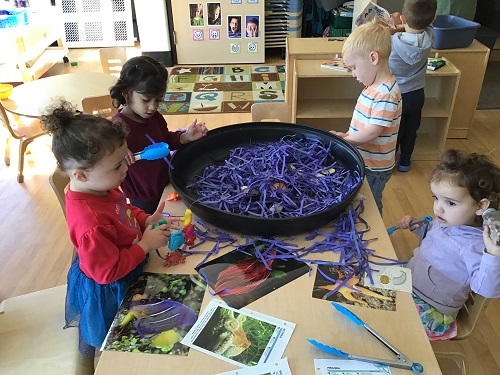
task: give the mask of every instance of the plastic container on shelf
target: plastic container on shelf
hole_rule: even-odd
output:
[[[11,28],[16,27],[22,25],[26,25],[29,23],[28,12],[27,10],[17,11],[12,11],[0,10],[0,28]]]
[[[438,15],[433,23],[435,34],[433,45],[433,49],[439,49],[466,48],[472,43],[475,37],[477,29],[481,26],[479,23],[456,16],[448,15]]]
[[[352,32],[352,28],[338,29],[331,26],[329,27],[328,36],[331,37],[347,37]]]
[[[336,10],[334,8],[331,13],[330,22],[330,26],[337,29],[347,29],[352,27],[352,23],[353,17],[340,16]]]

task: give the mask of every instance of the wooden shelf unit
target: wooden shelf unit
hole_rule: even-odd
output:
[[[292,121],[301,124],[325,130],[347,131],[357,99],[363,88],[350,73],[320,67],[321,63],[332,57],[335,53],[340,53],[343,42],[331,42],[325,45],[334,48],[323,52],[314,49],[310,54],[304,54],[302,45],[311,41],[311,39],[289,38],[287,44],[286,72],[287,70],[286,98],[291,108]],[[426,100],[422,113],[422,121],[412,159],[417,160],[437,160],[444,149],[459,83],[460,71],[448,60],[445,66],[435,71],[427,71],[425,94]],[[293,53],[297,50],[302,52],[298,54]]]

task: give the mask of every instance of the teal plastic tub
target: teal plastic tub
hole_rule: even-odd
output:
[[[466,48],[472,43],[475,37],[477,29],[480,27],[479,23],[456,16],[448,15],[438,15],[433,23],[435,34],[433,45],[433,49],[439,49]]]

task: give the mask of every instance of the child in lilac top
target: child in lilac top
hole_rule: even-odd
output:
[[[416,249],[407,266],[412,270],[412,276],[414,297],[428,335],[431,340],[449,339],[456,336],[456,315],[465,303],[471,291],[488,298],[500,298],[500,246],[493,244],[489,236],[489,230],[487,226],[483,229],[481,215],[489,206],[498,209],[498,199],[500,191],[500,169],[484,156],[476,154],[469,154],[456,150],[448,150],[432,174],[430,184],[434,200],[434,210],[435,218],[420,245]],[[397,228],[414,229],[411,224],[413,217],[407,215],[398,221]]]

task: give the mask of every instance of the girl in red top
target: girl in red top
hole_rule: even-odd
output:
[[[115,107],[121,107],[120,111],[114,116],[113,121],[122,121],[128,126],[129,132],[127,140],[129,150],[127,158],[129,165],[128,175],[121,185],[122,190],[131,203],[149,213],[155,212],[157,208],[164,190],[169,182],[169,166],[163,159],[153,160],[140,160],[136,162],[133,153],[139,152],[152,143],[164,142],[169,145],[170,150],[176,150],[182,145],[199,139],[207,134],[207,128],[203,122],[199,123],[195,120],[186,130],[170,131],[164,118],[157,110],[166,93],[167,73],[165,67],[155,60],[146,56],[133,57],[125,63],[122,69],[117,83],[109,90]]]
[[[60,169],[70,176],[69,188],[66,194],[66,216],[71,240],[77,251],[77,255],[68,273],[68,285],[66,301],[66,327],[78,325],[80,334],[80,350],[84,355],[93,356],[96,348],[101,346],[128,287],[140,274],[150,251],[168,244],[170,233],[169,228],[177,229],[181,226],[172,219],[165,219],[169,222],[153,230],[151,225],[164,218],[162,214],[164,202],[152,216],[126,202],[126,197],[117,189],[127,174],[128,165],[126,161],[127,151],[126,132],[121,123],[112,123],[104,118],[78,113],[68,102],[61,102],[42,118],[43,128],[52,135],[52,149]]]

